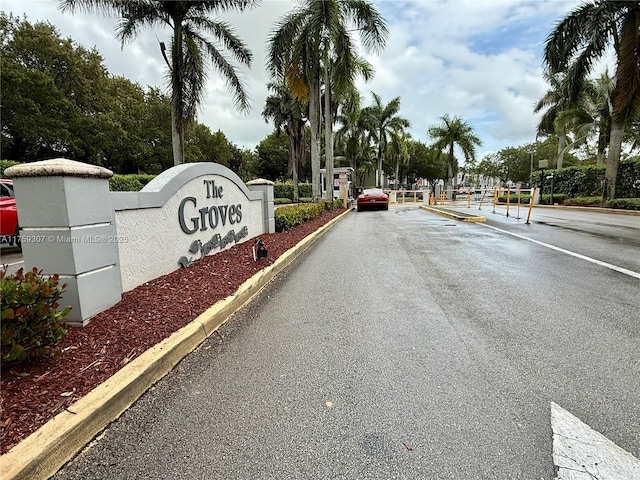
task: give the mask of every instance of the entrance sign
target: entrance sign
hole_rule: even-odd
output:
[[[234,172],[221,165],[212,163],[193,163],[176,166],[160,174],[139,192],[113,192],[112,197],[116,214],[116,225],[119,232],[127,232],[129,242],[119,245],[123,285],[125,291],[181,267],[188,267],[198,259],[266,232],[263,219],[263,196],[261,191],[251,191]]]
[[[108,180],[113,173],[104,168],[64,159],[57,159],[14,166],[5,171],[6,176],[13,177],[23,241],[24,268],[38,267],[45,274],[60,274],[61,282],[69,284],[62,301],[73,308],[64,320],[73,325],[85,325],[91,317],[117,303],[123,292],[180,268],[187,268],[200,258],[220,251],[264,233],[273,233],[275,229],[272,182],[260,179],[245,184],[235,173],[220,164],[210,163],[181,164],[161,173],[139,192],[109,192]]]

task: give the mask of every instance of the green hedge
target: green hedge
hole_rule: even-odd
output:
[[[109,187],[110,191],[139,191],[144,187],[140,180],[131,175],[121,175],[117,174],[112,176],[109,180]]]
[[[568,199],[564,201],[564,205],[577,206],[602,206],[602,196],[594,196],[592,197],[579,197]]]
[[[324,207],[322,203],[318,202],[319,203],[299,204],[282,207],[275,210],[274,214],[276,231],[284,231],[301,224],[318,216],[324,211]]]
[[[557,170],[551,170],[545,171],[545,176],[554,174],[553,184],[554,192],[554,198],[556,193],[566,195],[567,198],[590,197],[602,196],[602,187],[604,182],[606,166],[602,165],[589,165],[587,166],[573,166]],[[631,158],[620,162],[616,183],[616,198],[640,198],[640,158]],[[537,171],[532,174],[532,185],[539,187],[541,180],[541,172]],[[545,179],[543,194],[551,194],[551,179]]]
[[[274,205],[280,205],[292,203],[292,200],[289,198],[274,198]]]
[[[274,185],[274,197],[279,198],[287,198],[291,200],[293,199],[293,183],[287,183],[275,182]],[[298,193],[299,197],[312,197],[312,188],[311,184],[307,183],[298,183]]]
[[[610,208],[632,210],[640,210],[640,198],[616,198],[606,202],[605,207]]]
[[[21,162],[14,161],[8,160],[0,160],[0,178],[4,178],[4,170],[12,166],[21,164]]]

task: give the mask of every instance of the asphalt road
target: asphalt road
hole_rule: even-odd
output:
[[[562,217],[546,211],[532,224],[486,210],[487,224],[457,222],[410,206],[392,206],[389,211],[353,213],[327,234],[248,306],[236,314],[221,330],[222,338],[212,335],[54,478],[70,479],[552,479],[555,475],[552,454],[551,401],[559,405],[636,457],[640,456],[640,279],[606,265],[640,275],[640,217]]]

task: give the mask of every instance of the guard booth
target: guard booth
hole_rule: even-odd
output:
[[[354,169],[350,167],[334,167],[333,172],[333,199],[340,199],[344,198],[344,190],[346,189],[348,198],[354,197],[351,189],[352,185],[352,180],[351,180]],[[322,192],[323,199],[324,198],[327,190],[326,169],[320,169]]]

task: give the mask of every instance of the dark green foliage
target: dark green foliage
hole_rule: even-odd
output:
[[[139,191],[144,187],[140,180],[136,178],[132,175],[113,175],[109,180],[109,185],[110,191]]]
[[[581,197],[571,198],[564,201],[564,205],[577,206],[600,206],[602,203],[602,196],[594,196],[592,197]]]
[[[616,198],[606,202],[605,207],[610,208],[632,210],[640,210],[640,198]]]
[[[276,231],[284,231],[301,224],[308,220],[315,218],[325,211],[324,203],[320,202],[315,203],[292,205],[283,207],[276,209],[274,214]]]
[[[616,198],[640,198],[640,157],[634,157],[620,162],[618,174],[616,182]]]
[[[563,194],[555,194],[554,192],[553,197],[553,204],[563,205],[566,199],[567,199],[567,195]],[[541,198],[539,203],[542,205],[551,205],[551,199],[552,199],[551,195],[544,194]]]
[[[1,333],[1,357],[3,362],[18,362],[56,352],[54,346],[67,332],[61,323],[62,318],[69,313],[70,307],[57,311],[59,301],[67,284],[58,287],[59,279],[57,274],[46,278],[35,267],[30,271],[24,274],[22,268],[12,275],[6,275],[6,271],[0,271],[1,311],[2,318]]]
[[[274,198],[286,198],[293,199],[293,184],[288,183],[274,182]],[[312,197],[312,188],[311,184],[307,183],[298,183],[299,195],[301,197]]]
[[[554,193],[563,194],[569,198],[601,196],[605,177],[605,165],[589,165],[587,166],[574,166],[557,170],[551,170],[545,171],[545,176],[554,175],[553,183]],[[621,198],[640,198],[640,158],[632,158],[620,162],[616,184],[616,195]],[[532,176],[532,185],[539,188],[541,181],[541,171],[535,171]],[[551,179],[545,179],[543,194],[551,194]]]
[[[282,205],[292,203],[292,200],[289,198],[274,198],[274,205]]]
[[[0,160],[0,178],[4,178],[4,173],[5,169],[9,168],[9,167],[21,164],[21,162],[6,160]]]

